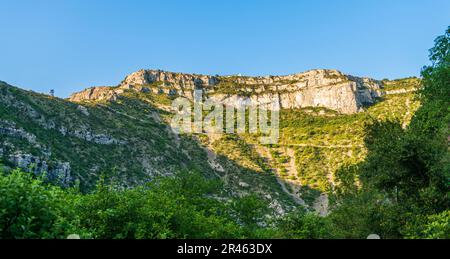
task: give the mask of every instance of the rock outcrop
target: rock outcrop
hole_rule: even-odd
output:
[[[66,162],[57,162],[50,166],[47,162],[36,156],[27,153],[17,152],[10,155],[8,160],[23,170],[38,175],[46,174],[47,178],[48,179],[57,183],[62,186],[68,187],[73,183],[73,179],[71,175],[71,168],[70,163]]]
[[[323,107],[347,114],[357,113],[366,105],[372,104],[376,98],[384,94],[382,82],[373,79],[350,76],[335,70],[312,70],[307,72],[285,76],[250,77],[242,76],[214,76],[176,73],[157,70],[141,70],[126,77],[124,81],[117,87],[104,87],[90,88],[86,90],[72,95],[69,100],[76,102],[89,101],[113,101],[125,91],[131,89],[139,91],[150,91],[156,94],[160,93],[182,96],[192,99],[194,89],[202,89],[205,95],[228,104],[237,104],[245,100],[251,100],[253,104],[270,103],[277,99],[282,109],[291,109],[309,107]]]
[[[0,158],[6,156],[7,161],[26,171],[31,172],[37,175],[47,174],[48,178],[64,186],[68,186],[72,181],[70,163],[58,161],[49,164],[47,160],[50,160],[51,152],[48,147],[44,146],[37,142],[37,138],[34,134],[27,132],[23,129],[16,126],[15,123],[4,120],[0,120]],[[19,140],[20,139],[27,141],[29,146],[40,151],[41,155],[39,156],[34,155],[21,151],[20,148],[11,143],[6,140],[5,135]]]

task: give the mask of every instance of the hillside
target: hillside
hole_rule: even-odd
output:
[[[225,185],[221,198],[238,197],[248,194],[256,194],[270,202],[273,209],[281,214],[301,205],[324,215],[328,213],[328,196],[339,188],[338,172],[341,167],[358,163],[365,158],[366,152],[363,141],[365,135],[364,126],[370,119],[385,120],[398,120],[406,127],[419,105],[411,92],[419,86],[418,78],[382,82],[370,79],[349,76],[333,70],[319,70],[288,76],[277,77],[203,76],[148,70],[142,70],[127,77],[118,87],[91,88],[73,95],[67,100],[22,90],[4,83],[0,83],[0,160],[10,167],[17,166],[39,175],[45,172],[51,181],[63,186],[73,186],[79,182],[83,190],[89,192],[102,176],[125,187],[137,186],[160,176],[170,176],[183,171],[196,171],[208,178],[221,180]],[[259,145],[256,134],[232,135],[175,135],[168,125],[173,112],[170,108],[171,101],[179,95],[192,98],[191,90],[202,88],[209,97],[230,103],[241,98],[252,98],[262,102],[276,95],[280,100],[281,111],[280,140],[278,145]]]

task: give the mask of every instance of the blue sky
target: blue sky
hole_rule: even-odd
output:
[[[160,69],[172,71],[211,74],[240,74],[247,75],[289,74],[316,68],[338,69],[349,74],[379,78],[396,78],[418,75],[422,66],[428,63],[428,51],[437,35],[443,34],[450,22],[450,0],[280,0],[157,0],[153,1],[121,0],[0,0],[0,80],[28,89],[44,93],[54,88],[58,96],[67,97],[70,93],[92,86],[117,84],[128,74],[141,68]]]

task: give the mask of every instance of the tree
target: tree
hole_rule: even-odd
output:
[[[292,239],[316,239],[329,238],[330,236],[329,229],[327,229],[327,219],[321,217],[313,213],[305,211],[301,209],[292,212],[286,215],[280,219],[277,223],[277,228],[279,237],[283,238]]]
[[[65,238],[74,228],[70,221],[74,216],[71,207],[71,196],[58,187],[45,184],[41,179],[33,179],[32,175],[19,170],[15,170],[9,174],[0,173],[0,238],[9,239],[50,238]]]
[[[448,142],[450,121],[450,26],[444,35],[437,38],[435,46],[430,51],[430,58],[432,65],[424,68],[422,72],[422,86],[418,94],[422,105],[415,115],[407,128],[403,129],[401,123],[394,121],[381,122],[377,121],[371,122],[366,128],[365,142],[368,152],[366,159],[359,165],[362,184],[362,191],[354,196],[346,197],[330,216],[333,228],[336,236],[345,237],[358,237],[363,238],[366,231],[379,234],[384,238],[443,236],[449,237],[446,228],[440,228],[447,224],[445,211],[450,208],[449,192],[450,188],[450,159]],[[408,222],[413,222],[417,226],[422,226],[419,230],[412,228]],[[347,174],[339,172],[341,176]],[[439,234],[425,234],[429,232]],[[347,218],[352,215],[351,219]]]
[[[95,192],[81,196],[76,205],[77,214],[80,218],[81,226],[86,229],[90,229],[94,238],[107,239],[156,239],[179,238],[236,238],[241,237],[241,227],[228,216],[227,208],[215,199],[206,195],[214,191],[215,183],[202,177],[196,173],[184,172],[173,178],[158,178],[147,185],[131,189],[123,189],[100,182]]]
[[[258,224],[263,222],[266,215],[269,211],[267,202],[257,195],[255,194],[250,195],[235,199],[232,204],[232,208],[237,215],[238,215],[239,219],[243,225],[249,228],[257,228]]]
[[[405,232],[406,238],[413,239],[446,239],[450,238],[450,210],[447,210],[442,213],[421,217],[407,225]]]

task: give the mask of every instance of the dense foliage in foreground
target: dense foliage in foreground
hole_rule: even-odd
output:
[[[114,185],[107,185],[100,181],[95,191],[89,194],[82,194],[74,189],[65,189],[44,183],[41,179],[34,179],[30,174],[16,170],[9,173],[1,173],[0,181],[0,238],[64,238],[71,234],[77,233],[83,238],[98,238],[105,239],[128,238],[263,238],[273,237],[312,238],[322,237],[325,232],[319,228],[322,219],[302,211],[297,212],[279,222],[267,217],[267,205],[254,195],[232,200],[221,200],[215,196],[220,188],[218,181],[204,179],[200,174],[190,173],[182,173],[173,178],[161,178],[145,186],[132,189],[114,189]],[[262,223],[271,224],[264,227]]]
[[[389,206],[373,204],[371,198],[364,195],[359,196],[357,200],[347,202],[327,218],[322,218],[314,214],[303,211],[296,211],[279,218],[267,218],[267,205],[255,196],[249,196],[238,199],[223,201],[214,196],[220,182],[204,179],[202,175],[191,173],[183,173],[174,178],[162,178],[146,186],[132,189],[119,190],[110,185],[99,183],[96,190],[89,194],[82,194],[74,189],[65,189],[44,183],[42,180],[33,178],[30,174],[16,170],[0,176],[0,237],[17,239],[30,238],[64,238],[75,233],[84,238],[111,239],[194,238],[291,238],[295,239],[316,238],[342,238],[346,237],[363,238],[372,231],[377,221],[369,222],[369,219],[377,220],[376,216],[381,217],[392,216],[399,211]],[[425,216],[414,226],[405,225],[405,229],[410,231],[405,237],[414,238],[449,238],[449,226],[450,214],[448,210],[438,214]],[[418,232],[411,233],[411,226]],[[382,209],[375,214],[375,208]],[[396,222],[396,218],[389,219]]]

